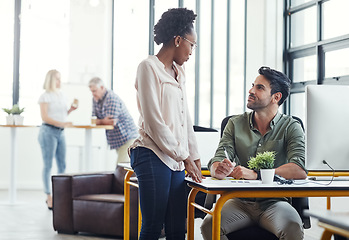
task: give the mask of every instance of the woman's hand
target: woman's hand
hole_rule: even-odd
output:
[[[193,161],[191,161],[188,157],[187,159],[183,161],[185,166],[185,170],[187,171],[187,176],[189,176],[196,182],[202,182],[203,177],[201,171],[201,164],[200,159]]]
[[[78,107],[79,106],[74,107],[76,106],[71,105],[70,109],[68,111],[68,115],[73,111],[75,111]]]
[[[70,127],[72,127],[73,126],[72,122],[63,122],[63,128]]]

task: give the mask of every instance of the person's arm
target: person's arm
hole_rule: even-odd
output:
[[[192,177],[194,181],[199,182],[204,178],[206,178],[202,175],[201,168],[201,163],[200,156],[198,152],[198,147],[193,127],[193,124],[190,117],[188,106],[186,106],[187,122],[188,140],[189,152],[189,156],[185,161],[184,159],[185,168],[188,173],[188,175]]]
[[[136,82],[137,95],[139,100],[140,107],[144,120],[144,129],[146,133],[165,154],[177,161],[183,161],[189,157],[189,152],[183,147],[181,142],[178,142],[172,132],[163,119],[160,107],[161,99],[161,84],[156,74],[156,70],[147,62],[142,62],[138,68]]]
[[[287,179],[305,179],[307,176],[307,174],[305,170],[296,164],[294,163],[287,163],[275,169],[275,174],[279,175]]]
[[[108,96],[107,95],[104,104],[105,109],[106,107],[106,117],[105,117],[102,119],[97,118],[96,121],[96,125],[111,125],[115,126],[116,122],[116,120],[112,112],[114,110],[112,110],[115,105],[115,102],[113,106],[113,104]],[[96,116],[97,115],[96,108],[96,101],[92,99],[92,116]]]
[[[221,139],[217,149],[214,157],[210,160],[208,164],[208,168],[210,171],[210,175],[218,179],[222,179],[229,175],[230,177],[235,165],[231,162],[235,161],[235,163],[239,162],[236,155],[234,139],[234,133],[233,122],[230,118],[225,128]],[[225,154],[224,149],[226,149],[229,159],[229,161]]]
[[[275,169],[275,173],[287,179],[305,179],[307,176],[307,172],[305,168],[305,139],[303,130],[298,122],[293,122],[288,128],[286,133],[287,144],[286,148],[287,154],[287,164],[282,165]]]
[[[40,106],[41,117],[44,122],[51,125],[63,128],[66,127],[72,126],[72,123],[70,122],[63,122],[57,121],[53,119],[48,116],[48,104],[50,104],[46,102],[42,102],[41,101]]]
[[[69,116],[69,114],[77,109],[77,107],[71,106],[68,111],[67,113]]]

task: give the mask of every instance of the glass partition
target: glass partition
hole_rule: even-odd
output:
[[[0,69],[1,75],[0,82],[1,86],[0,91],[0,124],[6,124],[5,118],[6,114],[1,108],[11,108],[13,101],[12,102],[13,84],[13,54],[14,48],[13,44],[14,40],[14,0],[9,0],[7,1],[0,1],[0,30],[1,36],[7,36],[1,38],[0,51]]]

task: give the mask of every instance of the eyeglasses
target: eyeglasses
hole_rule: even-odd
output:
[[[185,37],[181,37],[185,40],[188,41],[191,45],[191,50],[194,51],[196,49],[197,45],[198,44],[194,43],[186,38]]]

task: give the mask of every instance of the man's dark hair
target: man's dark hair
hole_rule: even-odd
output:
[[[271,96],[275,93],[280,92],[282,93],[282,97],[277,104],[281,105],[286,99],[289,96],[290,92],[291,80],[283,73],[268,67],[262,66],[258,71],[260,75],[262,75],[269,81],[271,89]]]
[[[194,28],[193,23],[197,15],[191,10],[184,8],[173,8],[163,13],[159,21],[154,27],[154,40],[158,46],[160,43],[166,44],[172,39],[176,36],[180,36],[184,37],[187,34],[191,33],[192,29]]]

